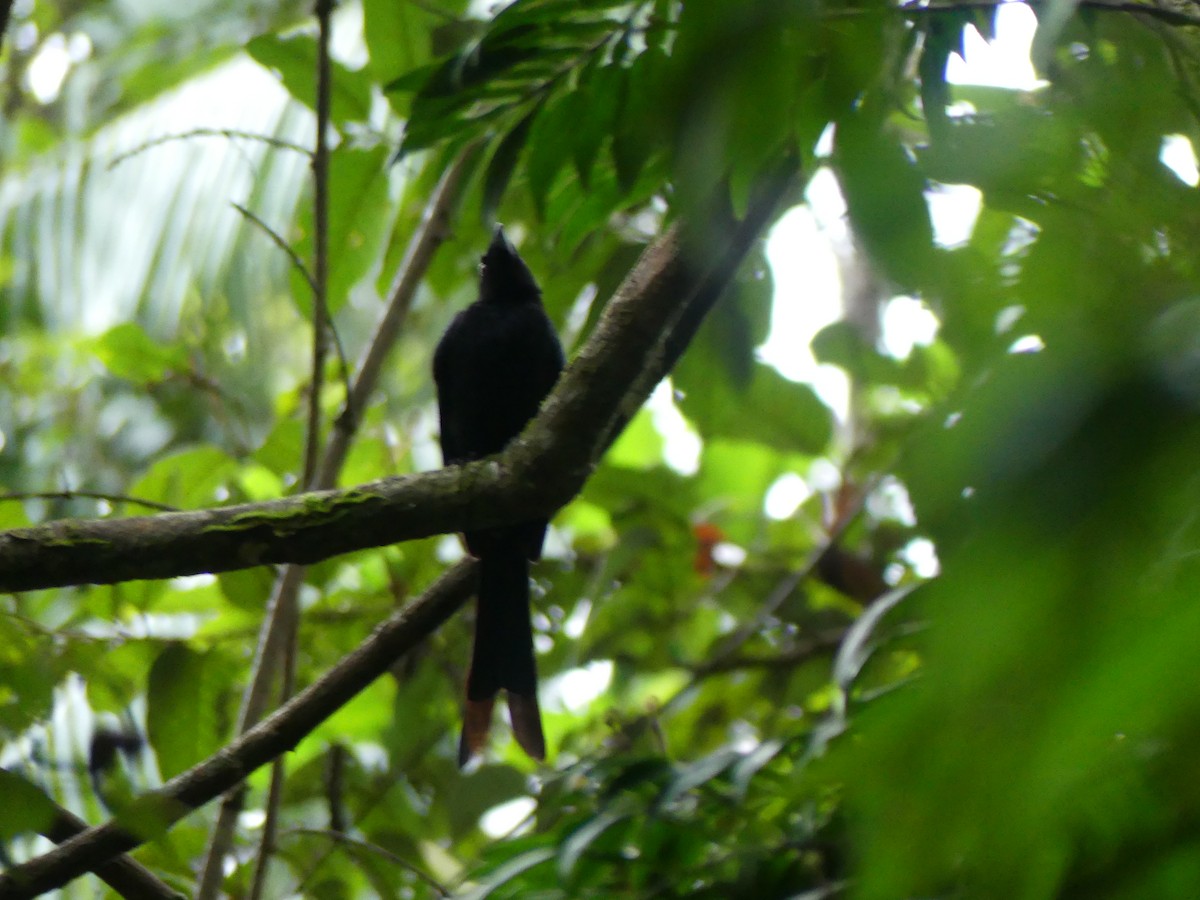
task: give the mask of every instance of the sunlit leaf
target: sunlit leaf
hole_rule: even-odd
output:
[[[170,644],[161,653],[150,670],[147,695],[147,715],[148,735],[164,777],[170,778],[202,760],[218,747],[221,736],[217,726],[217,702],[220,694],[219,659],[213,654],[193,651],[183,644]]]
[[[317,44],[314,35],[307,33],[297,33],[284,37],[273,35],[262,35],[251,40],[245,50],[264,67],[276,73],[292,96],[315,111],[316,107],[316,77]],[[370,118],[371,81],[366,71],[353,71],[332,60],[331,115],[335,123],[364,122]]]
[[[183,348],[155,341],[139,326],[133,323],[125,323],[114,327],[96,339],[92,345],[92,351],[112,374],[139,383],[150,383],[160,381],[170,375],[186,373],[189,367],[187,355]]]

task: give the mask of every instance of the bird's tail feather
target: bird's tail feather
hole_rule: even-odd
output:
[[[481,562],[474,644],[471,667],[467,681],[467,700],[459,752],[460,766],[481,750],[487,742],[495,696],[500,689],[506,690],[514,736],[527,754],[539,760],[545,757],[545,746],[537,697],[537,680],[530,612],[528,560],[519,552],[484,553]]]

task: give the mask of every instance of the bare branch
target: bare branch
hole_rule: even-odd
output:
[[[345,409],[336,421],[324,453],[315,487],[328,488],[334,485],[368,399],[377,385],[382,366],[402,329],[418,287],[436,252],[450,234],[450,220],[478,148],[474,145],[464,149],[442,176],[423,214],[421,224],[412,237],[390,287],[387,308],[376,328],[370,345],[359,363],[355,380],[346,400]]]
[[[321,678],[273,714],[201,764],[169,781],[160,789],[135,800],[130,815],[135,822],[139,805],[148,811],[146,819],[167,827],[244,780],[246,776],[289,750],[394,663],[396,659],[434,631],[467,600],[473,588],[477,568],[473,562],[463,562],[451,568],[417,600],[395,614],[358,648]],[[24,900],[58,887],[143,843],[146,837],[132,834],[114,821],[85,831],[44,855],[0,874],[0,899]]]
[[[418,866],[407,861],[379,845],[355,838],[334,829],[290,828],[284,834],[285,836],[306,835],[321,837],[350,849],[353,852],[364,852],[377,856],[406,871],[411,873],[434,889],[442,897],[451,897],[450,891],[433,877]]]
[[[65,489],[60,491],[38,492],[12,492],[0,493],[0,502],[21,502],[29,500],[59,500],[68,501],[83,499],[101,501],[116,505],[137,505],[164,512],[179,512],[177,507],[151,500],[131,496],[101,492]]]
[[[314,487],[328,488],[333,486],[358,427],[360,410],[375,387],[382,366],[403,325],[417,288],[434,255],[448,234],[451,213],[457,203],[473,150],[464,151],[440,180],[399,267],[390,293],[391,298],[358,370],[357,377],[347,390],[345,411],[338,418],[328,438]],[[266,711],[275,661],[283,645],[281,621],[294,606],[296,594],[304,580],[304,568],[293,565],[286,567],[275,582],[257,642],[251,678],[243,697],[236,732],[240,735],[258,722]],[[222,804],[209,843],[200,886],[200,896],[211,896],[220,881],[221,863],[233,839],[242,797],[241,792],[231,792]]]
[[[123,854],[96,866],[95,874],[126,900],[183,900],[184,895],[174,890],[139,863]],[[65,809],[58,808],[53,823],[41,834],[50,840],[60,844],[88,829],[86,822]]]
[[[788,165],[766,182],[744,221],[734,222],[726,209],[686,234],[678,225],[648,248],[606,308],[600,322],[535,421],[503,454],[466,466],[381,482],[343,492],[317,492],[268,504],[292,510],[290,515],[263,517],[263,504],[244,507],[225,527],[248,527],[277,554],[297,545],[314,559],[333,555],[324,544],[350,530],[365,547],[395,542],[393,519],[427,534],[512,522],[533,512],[551,512],[577,493],[613,432],[667,372],[786,194],[794,173]],[[422,598],[399,613],[327,675],[219,753],[142,800],[153,809],[154,820],[169,824],[239,783],[252,771],[289,749],[435,629],[464,602],[472,588],[476,564],[464,561],[447,572]],[[26,898],[59,886],[142,840],[110,822],[0,876],[0,898]],[[72,523],[75,528],[229,514],[227,509],[104,523]],[[14,533],[0,534],[0,572]],[[88,541],[69,540],[71,547],[88,547]],[[280,529],[289,533],[286,541],[278,542]],[[321,523],[312,522],[314,505]]]
[[[327,347],[328,313],[328,260],[329,166],[328,130],[330,126],[331,82],[331,65],[329,55],[329,31],[333,0],[316,0],[316,13],[319,31],[316,82],[316,103],[317,123],[316,146],[312,161],[314,193],[313,335],[308,414],[302,484],[307,490],[315,486],[321,441],[321,398],[324,382],[324,367]]]
[[[684,249],[700,240],[682,235],[677,227],[648,247],[534,421],[503,454],[467,465],[378,481],[342,491],[319,491],[262,503],[127,519],[59,521],[0,533],[0,592],[234,570],[269,563],[311,563],[347,552],[467,529],[502,525],[532,514],[551,515],[579,492],[599,454],[667,372],[739,261],[766,223],[787,182],[776,178],[770,185],[776,196],[759,204],[743,223],[713,222],[712,234],[723,233],[722,251]]]
[[[315,294],[317,289],[314,277],[292,246],[276,231],[256,214],[240,203],[233,202],[232,206],[246,218],[261,229],[289,258],[293,266],[304,278]]]
[[[204,137],[220,137],[228,139],[244,139],[263,143],[275,148],[289,150],[309,156],[312,152],[307,148],[293,142],[271,136],[231,129],[197,128],[186,132],[158,137],[145,142],[114,157],[107,165],[110,170],[131,158],[157,146],[171,142]]]

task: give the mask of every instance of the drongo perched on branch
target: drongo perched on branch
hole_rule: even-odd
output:
[[[559,339],[541,304],[541,291],[527,266],[499,226],[482,260],[479,299],[457,315],[440,341],[434,356],[434,375],[438,396],[443,457],[447,466],[474,460],[502,451],[536,413],[565,364]],[[532,758],[544,759],[545,746],[537,697],[536,672],[530,616],[529,562],[539,558],[548,521],[539,520],[465,533],[466,548],[480,561],[474,646],[468,681],[465,717],[458,756],[462,766],[486,744],[496,693],[506,689],[513,731],[519,744]]]

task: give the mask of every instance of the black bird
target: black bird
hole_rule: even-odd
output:
[[[480,298],[456,316],[437,346],[433,368],[438,397],[443,458],[448,466],[500,453],[536,413],[565,364],[561,343],[541,304],[541,291],[527,266],[498,225],[481,263]],[[538,520],[464,533],[468,551],[480,560],[474,643],[459,754],[460,766],[483,748],[488,736],[496,693],[506,690],[514,736],[528,755],[539,760],[546,756],[538,700],[530,609],[529,563],[540,557],[548,520]]]

